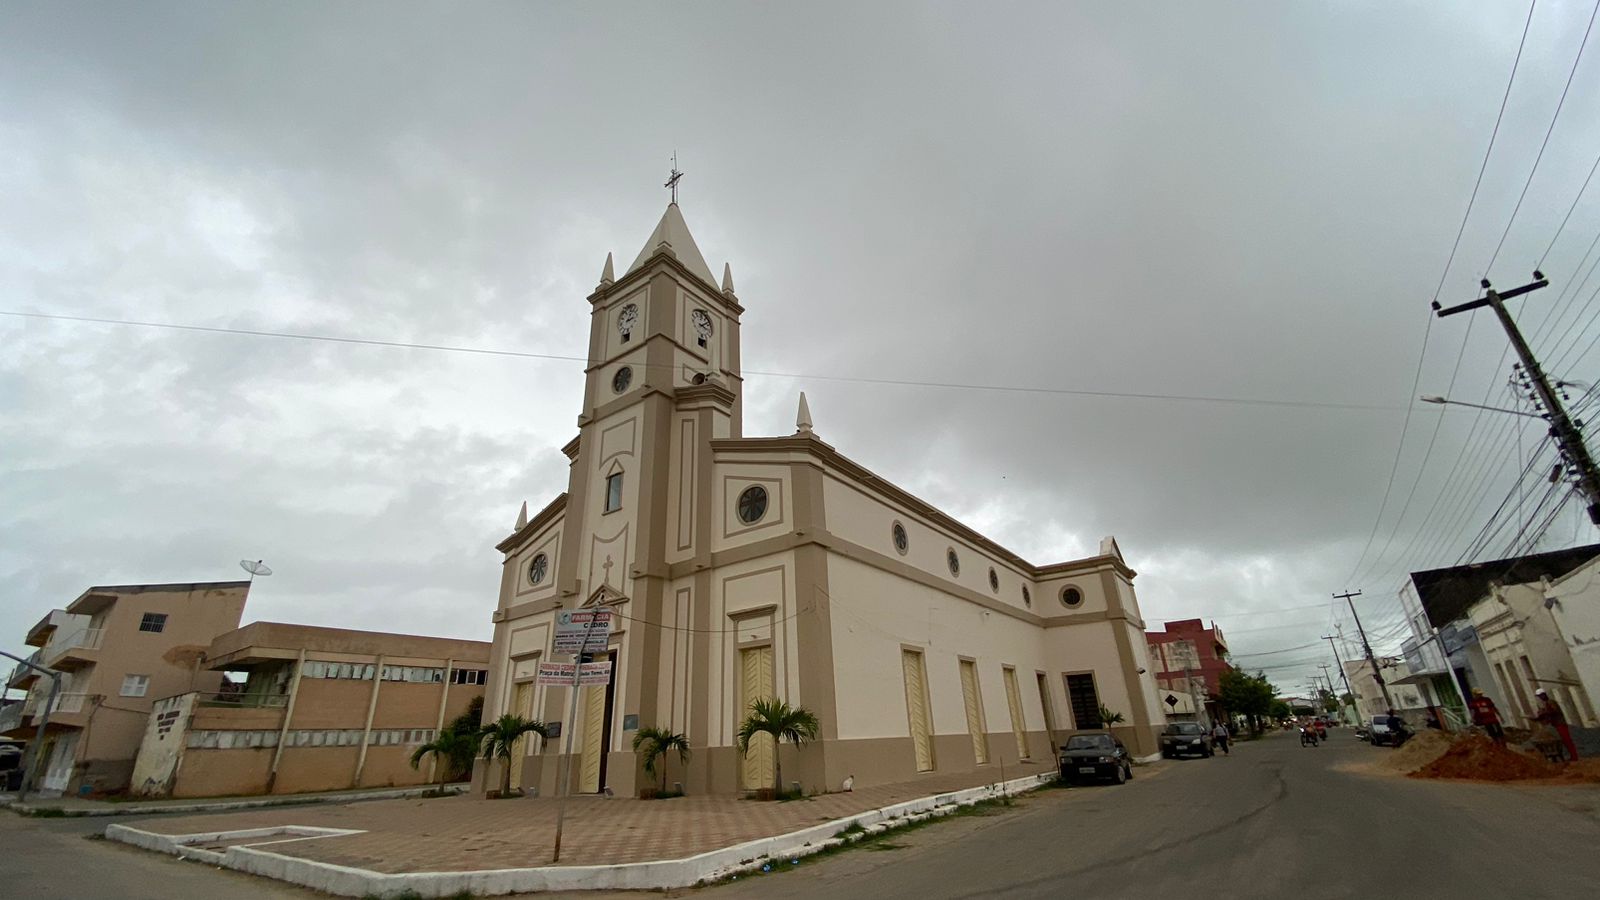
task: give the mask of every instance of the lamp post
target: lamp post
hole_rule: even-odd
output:
[[[1434,404],[1463,406],[1544,420],[1548,420],[1548,415],[1532,413],[1518,410],[1489,406],[1450,399],[1436,395],[1420,395],[1419,400]]]

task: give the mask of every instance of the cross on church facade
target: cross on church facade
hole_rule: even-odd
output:
[[[672,160],[672,167],[669,178],[663,187],[669,188],[671,192],[671,203],[677,204],[677,191],[678,183],[683,174],[676,167],[676,154],[674,153]]]
[[[609,585],[609,579],[610,571],[613,565],[613,561],[609,555],[607,555],[603,564],[602,567],[605,570],[603,578],[603,584]]]

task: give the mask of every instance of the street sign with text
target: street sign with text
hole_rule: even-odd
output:
[[[603,609],[565,610],[556,615],[556,629],[552,649],[555,653],[581,653],[588,649],[603,648],[610,635],[612,610]]]

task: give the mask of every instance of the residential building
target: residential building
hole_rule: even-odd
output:
[[[1229,650],[1224,636],[1214,622],[1207,628],[1199,618],[1164,622],[1162,631],[1148,631],[1145,636],[1156,682],[1164,704],[1174,711],[1173,718],[1182,718],[1176,711],[1185,706],[1192,710],[1198,707],[1202,715],[1190,714],[1192,718],[1202,718],[1208,723],[1224,716],[1218,700],[1221,675],[1232,667],[1227,660]]]
[[[216,636],[238,627],[250,585],[244,581],[90,587],[63,609],[53,610],[27,631],[26,643],[39,648],[30,660],[61,673],[60,691],[52,705],[49,699],[52,679],[20,665],[8,679],[8,687],[30,691],[6,736],[30,739],[47,706],[51,707],[42,752],[41,775],[33,784],[44,793],[111,793],[126,790],[154,699],[188,691],[216,692],[223,676],[202,666],[204,650]]]
[[[1507,725],[1527,726],[1533,713],[1533,691],[1544,687],[1575,726],[1596,721],[1592,700],[1596,684],[1585,684],[1578,659],[1592,660],[1584,646],[1585,636],[1595,632],[1595,619],[1577,599],[1591,588],[1584,578],[1600,561],[1599,544],[1415,573],[1401,597],[1412,633],[1402,648],[1412,672],[1398,682],[1419,684],[1429,704],[1450,707],[1454,721],[1466,721],[1460,706],[1473,689],[1483,690],[1495,703]]]
[[[1427,708],[1432,705],[1424,698],[1421,689],[1405,680],[1410,673],[1407,663],[1400,657],[1378,657],[1378,670],[1386,684],[1381,688],[1375,678],[1372,665],[1364,658],[1345,660],[1342,665],[1356,703],[1356,710],[1359,722],[1368,722],[1375,716],[1384,715],[1391,707],[1404,718],[1420,723]],[[1388,690],[1388,701],[1384,696],[1384,687]]]
[[[188,691],[158,700],[147,719],[133,777],[133,793],[149,796],[194,797],[302,792],[422,784],[435,779],[435,761],[414,769],[409,761],[417,746],[429,742],[445,724],[460,716],[484,691],[490,647],[487,642],[265,622],[257,622],[216,637],[205,651],[205,669],[225,679],[217,691]]]
[[[530,517],[524,504],[513,533],[496,546],[504,556],[486,714],[515,713],[563,724],[561,748],[513,760],[511,784],[554,791],[559,758],[571,742],[573,791],[631,793],[644,781],[630,739],[640,726],[685,733],[694,752],[686,766],[669,760],[670,779],[695,792],[731,792],[772,787],[773,752],[784,753],[783,773],[808,791],[909,780],[927,773],[1049,771],[1054,745],[1068,730],[1100,726],[1102,706],[1122,718],[1114,729],[1137,756],[1155,756],[1163,716],[1150,668],[1131,569],[1110,537],[1088,558],[1035,565],[842,454],[818,436],[802,395],[794,435],[743,437],[742,305],[726,265],[719,286],[675,204],[670,205],[632,265],[617,278],[610,257],[585,307],[592,324],[578,435],[562,449],[570,463],[568,489]],[[538,684],[537,667],[551,658],[554,619],[559,611],[602,606],[616,611],[612,632],[595,658],[613,662],[610,684],[581,689],[576,721],[570,720],[568,687]],[[797,750],[757,740],[747,757],[735,748],[735,734],[753,700],[772,696],[816,713],[820,738]],[[497,783],[496,766],[482,765],[477,786]]]

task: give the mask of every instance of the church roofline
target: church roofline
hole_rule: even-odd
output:
[[[797,451],[812,454],[821,462],[843,474],[859,486],[882,495],[891,501],[929,519],[969,542],[986,550],[1035,579],[1042,579],[1072,574],[1109,565],[1130,581],[1138,574],[1116,555],[1102,554],[1043,565],[1034,564],[956,519],[933,505],[878,475],[814,436],[797,434],[790,436],[716,439],[710,442],[713,452],[754,452],[789,453]]]
[[[503,553],[509,553],[529,537],[536,533],[564,512],[569,494],[563,492],[531,518],[526,525],[496,544],[496,549]]]

